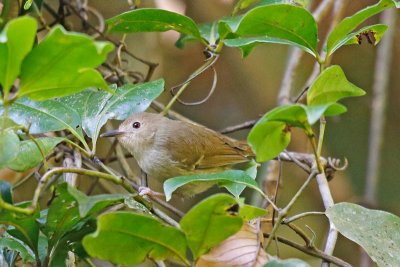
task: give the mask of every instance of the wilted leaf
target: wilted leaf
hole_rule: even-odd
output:
[[[240,231],[226,239],[217,246],[211,249],[209,253],[201,256],[197,262],[196,267],[214,267],[225,266],[248,267],[262,267],[268,260],[267,255],[262,246],[263,236],[255,224],[248,223],[244,223]]]
[[[83,240],[83,246],[90,256],[110,261],[116,264],[125,265],[133,265],[138,264],[144,261],[146,257],[156,260],[163,260],[169,257],[177,258],[188,264],[186,257],[186,243],[185,236],[182,231],[173,227],[166,226],[156,219],[148,216],[125,212],[115,212],[101,215],[98,219],[98,224],[96,232],[86,236]]]
[[[363,247],[374,262],[375,262],[380,266],[397,266],[400,261],[400,218],[388,212],[377,210],[371,210],[355,204],[349,203],[340,203],[334,205],[326,211],[326,214],[331,222],[332,222],[341,234]]]
[[[126,12],[109,19],[106,22],[108,26],[108,32],[113,33],[123,33],[146,32],[162,32],[172,30],[195,37],[200,39],[200,34],[196,25],[192,19],[183,15],[166,10],[149,8],[143,8]]]
[[[35,39],[37,26],[36,20],[30,17],[20,17],[10,21],[4,28],[0,35],[0,83],[3,87],[5,96],[7,95],[14,81],[20,73],[21,65],[22,61],[32,48]]]
[[[376,4],[368,7],[360,11],[353,15],[342,20],[328,36],[327,47],[327,53],[329,57],[332,53],[345,43],[346,36],[363,22],[370,17],[388,8],[398,5],[398,2],[391,0],[381,0]]]
[[[27,170],[39,164],[43,159],[41,154],[36,144],[31,140],[21,141],[20,144],[19,152],[16,158],[11,161],[7,163],[7,167],[15,171],[20,172]],[[36,140],[45,156],[47,156],[54,147],[59,143],[65,139],[60,137],[44,137],[42,138],[37,138]]]
[[[178,188],[192,182],[196,183],[207,182],[213,182],[220,186],[226,187],[232,194],[241,193],[241,192],[231,185],[235,183],[247,186],[256,190],[260,192],[260,190],[257,184],[245,171],[239,170],[228,170],[221,172],[208,174],[204,174],[185,176],[176,177],[168,179],[164,183],[164,192],[166,196],[166,200],[169,201],[173,192]],[[234,195],[237,197],[240,195]]]
[[[59,96],[63,96],[78,92],[89,87],[94,87],[109,91],[109,88],[99,72],[93,69],[105,61],[107,54],[113,49],[113,45],[108,42],[95,41],[83,34],[79,33],[68,32],[61,26],[55,26],[48,34],[44,40],[31,51],[22,63],[21,72],[21,86],[19,91],[19,95],[28,95],[31,99],[38,100],[43,100]]]
[[[185,232],[188,244],[191,249],[195,259],[208,252],[208,250],[235,233],[240,229],[243,223],[243,219],[235,211],[235,207],[238,211],[239,206],[234,198],[228,195],[222,194],[214,195],[204,200],[191,209],[180,221],[181,228]]]

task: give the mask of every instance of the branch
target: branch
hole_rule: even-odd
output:
[[[309,176],[307,179],[297,192],[286,206],[286,207],[280,210],[278,210],[278,216],[276,220],[276,222],[270,234],[270,236],[267,241],[265,246],[265,250],[267,250],[273,239],[278,229],[284,218],[288,213],[301,194],[309,183],[315,176],[318,173],[314,170]]]
[[[287,239],[281,237],[277,237],[277,240],[280,242],[290,246],[309,255],[323,259],[323,260],[337,265],[343,267],[352,267],[352,265],[346,262],[339,258],[327,254],[320,250],[316,248],[312,248],[305,246],[303,246]],[[270,235],[264,232],[263,236],[268,238],[271,236]]]

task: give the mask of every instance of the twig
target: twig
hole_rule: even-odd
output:
[[[227,127],[221,130],[219,130],[220,133],[225,134],[235,132],[240,130],[252,128],[259,120],[259,118],[251,120],[239,124]]]
[[[286,223],[284,219],[281,223],[287,226],[291,229],[304,240],[305,244],[309,247],[311,247],[311,239],[305,234],[303,230],[294,224],[292,223]],[[275,219],[273,220],[270,218],[266,219],[262,219],[263,222],[274,222],[277,220]]]
[[[302,218],[307,216],[316,215],[325,215],[325,212],[322,212],[312,211],[310,212],[306,212],[295,215],[289,218],[284,219],[283,222],[283,223],[288,224],[294,221]]]
[[[288,213],[301,194],[312,179],[317,175],[317,171],[313,171],[306,180],[297,192],[286,206],[286,207],[278,211],[278,216],[275,224],[270,234],[270,238],[268,238],[268,239],[265,246],[265,250],[267,250],[273,239],[280,225],[284,218]]]
[[[339,258],[327,254],[320,250],[316,248],[312,248],[305,246],[300,245],[294,242],[284,238],[278,236],[277,239],[280,242],[290,246],[309,255],[323,259],[323,260],[337,265],[341,267],[352,267],[352,265],[346,262]],[[264,233],[265,238],[270,238],[270,234]]]

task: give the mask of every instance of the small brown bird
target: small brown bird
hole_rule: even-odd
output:
[[[172,120],[159,114],[142,112],[131,116],[122,123],[117,130],[110,131],[102,134],[101,137],[106,137],[115,136],[122,145],[133,155],[141,169],[150,176],[150,178],[157,179],[163,182],[168,179],[173,177],[200,174],[219,172],[230,168],[235,164],[249,161],[248,156],[255,156],[246,141],[238,141],[218,133],[205,127],[191,123],[182,121]],[[190,183],[178,189],[177,193],[183,196],[188,196],[202,192],[209,188],[213,184],[201,182],[203,183]]]

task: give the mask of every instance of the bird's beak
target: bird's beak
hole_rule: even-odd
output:
[[[109,131],[104,133],[99,136],[101,137],[116,137],[124,134],[126,133],[118,130],[111,130],[113,131]]]

